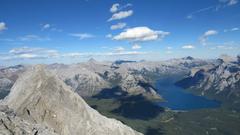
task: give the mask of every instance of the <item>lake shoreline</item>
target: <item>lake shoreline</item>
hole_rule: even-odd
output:
[[[162,80],[159,80],[155,81],[155,88],[157,89],[157,93],[163,97],[164,101],[162,102],[158,102],[157,104],[162,107],[169,108],[170,110],[177,111],[189,111],[199,109],[204,109],[217,108],[221,107],[221,102],[214,99],[210,99],[204,96],[202,96],[196,95],[190,92],[187,92],[187,90],[175,85],[174,83],[170,82],[166,82],[161,79]]]

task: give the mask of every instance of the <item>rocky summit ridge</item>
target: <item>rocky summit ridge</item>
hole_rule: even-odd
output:
[[[16,116],[21,118],[31,123],[35,123],[54,130],[57,134],[64,135],[140,135],[140,133],[123,124],[119,121],[105,117],[89,106],[87,104],[79,95],[75,93],[60,79],[56,75],[51,72],[46,70],[45,66],[41,65],[37,65],[29,69],[20,76],[12,88],[10,94],[4,99],[3,104],[8,105],[16,114]]]

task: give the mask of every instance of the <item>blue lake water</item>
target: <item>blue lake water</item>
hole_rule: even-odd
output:
[[[189,110],[207,108],[213,108],[220,107],[221,103],[215,100],[211,100],[206,98],[202,96],[197,96],[190,93],[188,93],[182,88],[177,86],[172,83],[168,83],[160,81],[158,81],[156,85],[158,92],[158,93],[167,101],[158,103],[161,106],[169,108],[173,110]]]

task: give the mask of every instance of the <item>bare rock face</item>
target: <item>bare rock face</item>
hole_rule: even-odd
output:
[[[79,94],[79,95],[83,97],[87,97],[98,93],[100,91],[105,88],[109,88],[109,83],[107,82],[96,73],[92,68],[99,68],[99,66],[98,65],[92,66],[94,64],[93,62],[89,63],[89,62],[86,64],[80,64],[64,65],[66,66],[60,65],[57,66],[49,65],[47,68],[53,72],[57,74],[58,77],[62,80],[69,86],[73,89],[72,90]]]
[[[135,131],[129,127],[114,119],[110,119],[100,114],[95,110],[88,106],[84,100],[78,95],[72,91],[70,89],[63,81],[50,72],[46,71],[44,66],[38,65],[27,71],[21,75],[12,88],[10,94],[5,98],[4,103],[14,110],[17,116],[22,118],[33,123],[37,123],[52,129],[57,133],[63,135],[139,135],[142,134]]]
[[[188,77],[176,83],[179,85],[185,88],[190,88],[198,90],[200,90],[202,95],[209,94],[207,93],[212,93],[215,95],[223,95],[225,99],[226,98],[229,98],[233,96],[235,97],[239,97],[240,95],[240,66],[237,61],[229,58],[227,60],[219,59],[219,61],[221,60],[218,65],[214,66],[204,66],[195,71]]]
[[[17,79],[20,73],[24,72],[24,71],[26,67],[22,65],[17,65],[15,66],[0,68],[0,99],[2,99],[9,94],[11,88]]]
[[[12,111],[6,106],[2,106],[1,104],[0,109],[0,134],[3,135],[56,135],[58,134],[54,133],[53,129],[49,129],[38,124],[29,123],[28,121],[24,120],[23,119],[16,116],[13,111]]]

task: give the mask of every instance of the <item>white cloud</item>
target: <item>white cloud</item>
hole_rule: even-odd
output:
[[[98,56],[96,57],[105,56],[121,56],[136,55],[140,55],[147,54],[147,52],[131,51],[115,51],[113,52],[94,53],[81,53],[75,52],[77,53],[69,53],[61,55],[64,57],[91,57]]]
[[[185,18],[190,19],[191,19],[197,14],[208,11],[209,10],[211,10],[217,7],[215,6],[211,6],[197,10],[193,12],[186,16],[188,17]]]
[[[64,30],[56,28],[52,25],[47,23],[48,24],[44,24],[42,25],[41,23],[42,28],[40,29],[43,31],[48,30],[56,32],[61,32]]]
[[[215,30],[209,30],[205,32],[200,38],[200,43],[203,45],[207,45],[207,41],[209,36],[212,36],[217,34],[219,33]]]
[[[49,49],[43,48],[36,48],[32,47],[34,48],[28,47],[22,47],[18,48],[14,48],[9,51],[5,58],[7,59],[5,60],[18,59],[39,59],[52,58],[59,57],[59,52],[56,50]]]
[[[147,27],[135,27],[133,28],[127,29],[123,32],[120,33],[120,34],[113,37],[114,40],[124,40],[141,41],[148,41],[153,40],[162,39],[166,36],[170,34],[169,32],[160,31],[156,31],[151,29]]]
[[[214,50],[218,49],[225,50],[229,50],[238,49],[236,47],[223,45],[217,45],[219,46],[212,47],[209,49]]]
[[[39,41],[50,40],[50,38],[45,37],[41,37],[37,35],[26,35],[18,38],[22,41],[27,41],[38,40]]]
[[[93,38],[94,36],[94,35],[86,33],[73,33],[68,35],[79,38],[81,40],[89,38]]]
[[[108,19],[108,21],[117,20],[123,19],[128,17],[132,15],[133,13],[133,11],[131,10],[127,10],[129,11],[121,11],[117,13],[114,13],[110,19]]]
[[[61,55],[64,57],[77,57],[84,56],[84,54],[78,52],[74,52],[72,53],[68,53]]]
[[[118,11],[118,6],[119,8],[120,4],[116,3],[115,4],[114,3],[110,9],[110,13],[111,11],[113,13]]]
[[[136,50],[137,49],[141,49],[141,46],[137,44],[134,44],[132,47],[132,49]]]
[[[107,56],[112,56],[125,55],[138,55],[147,54],[147,52],[143,52],[133,51],[128,51],[124,52],[113,52],[101,54]]]
[[[231,31],[238,31],[240,29],[236,27],[234,28],[232,28]]]
[[[7,29],[7,27],[5,23],[4,22],[0,22],[0,32]]]
[[[126,49],[120,46],[113,49],[115,50],[113,51],[117,52],[121,52],[125,50]]]
[[[48,29],[52,26],[49,24],[45,24],[42,26],[42,30]]]
[[[128,24],[124,23],[119,23],[114,25],[113,24],[110,28],[112,29],[110,30],[122,29],[123,28]]]
[[[219,33],[215,30],[209,30],[205,32],[203,36],[209,36],[218,34]]]
[[[240,29],[237,27],[235,27],[231,29],[224,29],[224,32],[228,32],[239,31]]]
[[[18,56],[18,58],[29,59],[37,58],[40,57],[34,54],[21,54]]]
[[[14,48],[9,51],[9,53],[14,54],[20,54],[31,53],[36,52],[41,50],[43,48],[32,48],[26,47],[23,47],[19,48]]]
[[[219,0],[219,2],[226,4],[229,6],[230,6],[234,5],[238,3],[238,0]]]
[[[192,45],[185,45],[181,47],[184,49],[192,49],[196,48]]]
[[[189,14],[188,14],[186,18],[189,19],[191,19],[198,14],[209,11],[214,11],[212,12],[218,11],[227,7],[235,5],[238,3],[238,0],[219,0],[219,2],[215,5],[200,9],[193,12]]]
[[[167,50],[169,50],[173,49],[173,48],[169,46],[168,48],[167,46]]]
[[[238,0],[229,0],[228,5],[234,5],[238,3]]]
[[[79,58],[79,57],[83,58],[95,56],[97,57],[101,56],[105,57],[112,56],[121,56],[136,55],[140,55],[147,54],[147,52],[129,51],[124,51],[126,50],[122,47],[117,47],[111,52],[88,52],[83,53],[77,52],[61,53],[56,50],[49,49],[45,48],[25,47],[21,47],[19,48],[15,48],[11,49],[8,53],[4,53],[0,54],[0,60],[19,60],[17,59],[24,60],[40,59],[59,58],[64,57]]]
[[[110,12],[113,13],[114,13],[121,10],[131,6],[133,5],[129,3],[125,5],[121,6],[120,5],[119,3],[115,3],[115,5],[114,3],[110,9]]]
[[[218,49],[222,49],[231,50],[235,48],[231,46],[230,46],[228,46],[221,45],[217,46]]]

